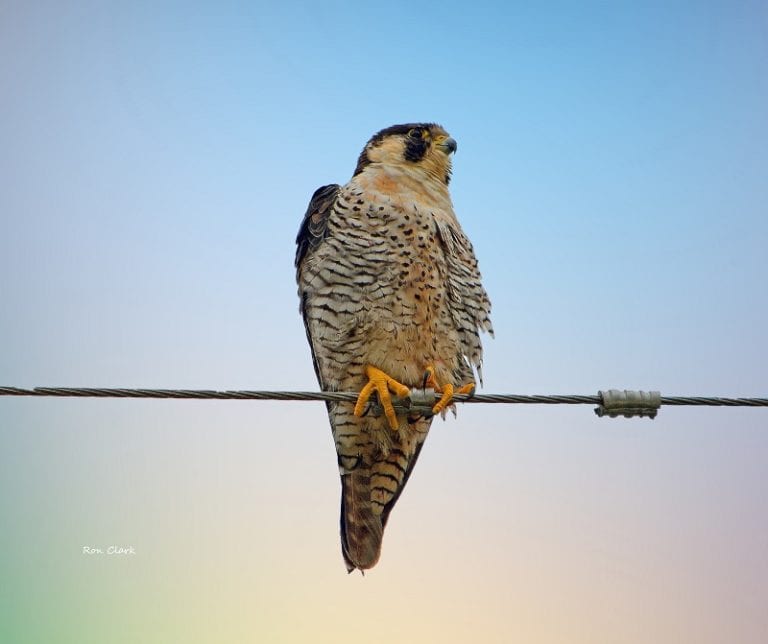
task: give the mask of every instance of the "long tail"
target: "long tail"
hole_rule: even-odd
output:
[[[403,490],[414,468],[432,419],[419,421],[410,427],[401,427],[398,434],[390,434],[391,440],[399,442],[390,446],[387,454],[369,464],[359,461],[356,467],[341,474],[342,491],[341,500],[341,539],[343,556],[349,573],[356,568],[363,570],[373,567],[378,561],[381,551],[383,533],[391,511]],[[397,440],[407,436],[409,445],[405,445]]]
[[[341,475],[342,492],[341,499],[341,515],[340,519],[342,552],[348,572],[352,572],[356,568],[363,570],[373,567],[379,559],[382,545],[383,529],[381,511],[375,513],[371,499],[371,469],[362,466],[350,472]]]

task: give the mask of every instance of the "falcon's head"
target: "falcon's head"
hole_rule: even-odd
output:
[[[377,132],[367,143],[360,155],[354,175],[361,173],[367,168],[378,165],[393,166],[401,166],[407,169],[418,167],[437,180],[449,184],[451,169],[451,154],[457,150],[457,143],[440,125],[429,123],[412,123],[392,126]]]

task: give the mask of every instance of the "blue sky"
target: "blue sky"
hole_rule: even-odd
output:
[[[310,389],[316,386],[295,296],[292,242],[309,198],[318,185],[347,181],[367,137],[393,122],[439,121],[458,141],[451,192],[459,217],[475,248],[491,299],[496,339],[485,341],[485,392],[591,393],[608,388],[660,389],[664,394],[765,396],[768,377],[766,278],[768,271],[768,44],[765,8],[758,2],[578,3],[279,3],[132,3],[37,3],[6,3],[0,10],[0,85],[3,89],[0,160],[1,384],[16,385]],[[367,605],[407,583],[445,605],[477,602],[486,642],[509,639],[508,606],[497,602],[501,587],[518,599],[520,632],[538,641],[592,641],[596,629],[610,641],[648,641],[648,623],[658,615],[655,640],[721,641],[724,633],[757,642],[767,627],[759,599],[768,596],[764,471],[768,471],[768,420],[761,410],[663,409],[655,421],[598,420],[588,408],[468,408],[433,430],[418,469],[391,520],[380,566],[361,585],[344,577],[336,543],[337,484],[331,438],[321,405],[35,400],[0,400],[0,439],[15,526],[4,556],[25,544],[67,583],[81,583],[71,605],[103,595],[130,603],[137,624],[153,610],[141,593],[169,571],[218,580],[221,600],[199,588],[200,607],[213,602],[233,632],[301,642],[299,625],[266,621],[300,585],[304,610],[327,587],[359,607],[360,630],[373,615]],[[89,540],[136,540],[145,555],[137,563],[91,570],[74,551]],[[462,626],[410,613],[405,597],[396,605],[415,624],[462,642]],[[294,590],[260,597],[259,621],[244,608],[257,577]],[[19,606],[32,605],[41,580],[21,563]],[[160,631],[177,640],[191,617],[180,603]],[[583,595],[572,612],[546,619],[548,601]],[[288,487],[276,486],[287,462],[300,469]],[[234,549],[258,544],[235,560],[216,546],[223,540]],[[413,538],[436,544],[429,552],[409,547]],[[317,623],[332,633],[335,617],[317,615]],[[57,613],[66,633],[68,604]],[[257,531],[265,519],[276,531]]]

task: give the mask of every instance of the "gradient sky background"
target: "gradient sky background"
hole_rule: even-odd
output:
[[[494,307],[495,340],[486,340],[485,392],[593,394],[607,388],[660,389],[665,395],[768,395],[768,13],[763,2],[729,2],[541,3],[190,3],[0,2],[0,338],[0,384],[188,388],[317,389],[293,285],[293,240],[310,195],[320,185],[348,180],[362,145],[380,127],[419,119],[441,122],[458,140],[451,194],[465,230],[473,241]],[[346,576],[338,545],[338,473],[324,407],[317,403],[195,402],[0,398],[0,630],[8,642],[408,642],[768,642],[768,410],[664,408],[656,420],[597,419],[588,407],[467,406],[432,429],[418,466],[389,523],[381,563],[366,576]],[[135,556],[86,556],[81,547],[134,546]]]

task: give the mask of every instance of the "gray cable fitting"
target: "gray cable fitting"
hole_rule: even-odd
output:
[[[401,398],[392,396],[392,401],[393,407],[397,413],[401,413],[418,414],[426,416],[432,416],[432,410],[438,399],[433,389],[424,389],[412,388],[408,397]],[[377,401],[371,405],[371,410],[374,416],[379,416],[383,415],[383,410],[377,399]]]
[[[598,396],[602,399],[602,404],[594,410],[599,417],[608,416],[612,418],[622,416],[626,418],[635,417],[642,417],[655,418],[661,405],[661,396],[659,391],[645,392],[647,391],[619,390],[614,389],[606,391],[599,391]]]

